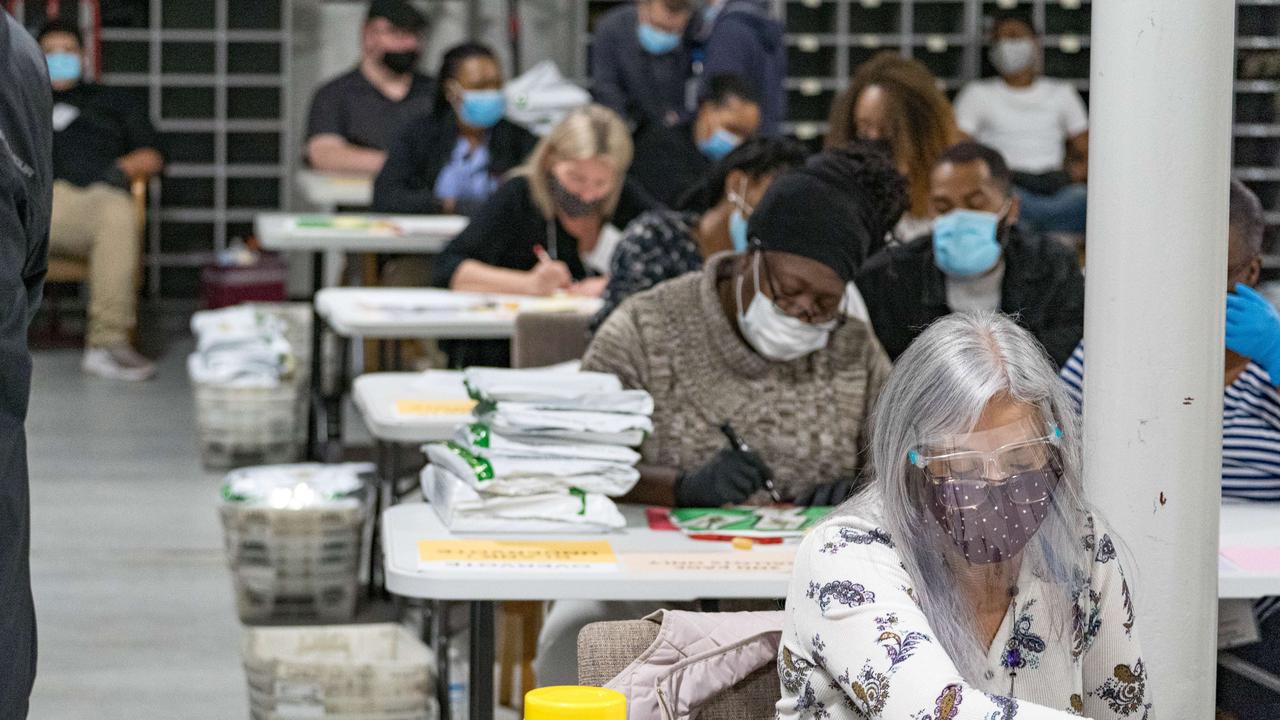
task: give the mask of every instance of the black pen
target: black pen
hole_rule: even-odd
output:
[[[751,452],[750,448],[746,443],[736,432],[729,422],[725,421],[720,427],[721,432],[735,449],[741,452]],[[764,482],[765,486],[773,500],[780,503],[782,499],[775,487],[771,472],[765,474]]]

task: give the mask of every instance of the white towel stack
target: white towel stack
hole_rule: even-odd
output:
[[[286,337],[286,324],[282,318],[249,306],[237,306],[218,310],[197,312],[192,316],[191,327],[197,341],[196,351],[188,358],[189,375],[196,383],[243,388],[274,388],[293,374],[297,365],[293,349]]]
[[[624,527],[626,522],[610,498],[627,494],[639,479],[639,453],[634,450],[652,429],[653,399],[644,391],[624,390],[616,375],[553,369],[523,370],[472,368],[464,372],[469,393],[477,400],[476,423],[460,428],[454,441],[427,445],[424,450],[430,461],[422,476],[423,491],[450,529],[461,532],[603,532]]]

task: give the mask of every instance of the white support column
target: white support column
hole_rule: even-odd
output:
[[[1091,150],[1086,311],[1085,476],[1090,492],[1135,556],[1138,626],[1158,717],[1205,718],[1213,717],[1216,635],[1218,521],[1224,350],[1223,339],[1235,4],[1227,0],[1108,0],[1092,4]]]

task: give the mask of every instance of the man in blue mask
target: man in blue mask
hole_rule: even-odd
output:
[[[50,254],[89,261],[89,300],[86,348],[81,367],[86,373],[115,380],[138,381],[152,377],[155,365],[135,351],[129,339],[136,326],[137,276],[141,247],[130,183],[158,174],[165,163],[145,108],[127,93],[82,79],[83,41],[77,26],[54,20],[41,29],[38,39],[46,58],[52,89],[53,162],[54,178]]]
[[[609,11],[596,23],[591,44],[591,90],[595,101],[619,113],[632,127],[654,124],[670,127],[687,120],[691,114],[690,87],[693,70],[691,47],[697,24],[693,19],[694,2],[690,0],[637,0]]]
[[[999,152],[978,143],[965,142],[944,151],[930,176],[930,210],[934,218],[932,234],[902,245],[887,248],[865,264],[857,280],[877,335],[890,357],[896,358],[924,328],[940,317],[959,311],[1000,311],[1012,315],[1039,339],[1059,366],[1065,362],[1083,335],[1084,282],[1075,253],[1055,241],[1026,232],[1018,226],[1019,200],[1012,192],[1011,173]]]
[[[724,158],[747,138],[756,135],[761,123],[761,108],[754,89],[739,77],[732,75],[721,75],[708,82],[708,94],[699,104],[697,113],[691,120],[672,127],[656,124],[647,124],[638,129],[635,135],[635,158],[628,173],[652,196],[669,207],[677,208],[685,195],[702,182],[716,162]]]

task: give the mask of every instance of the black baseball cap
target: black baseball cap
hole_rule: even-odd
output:
[[[395,27],[413,32],[417,32],[427,27],[427,20],[418,10],[405,0],[371,0],[366,18],[366,23],[378,18],[384,18]]]

